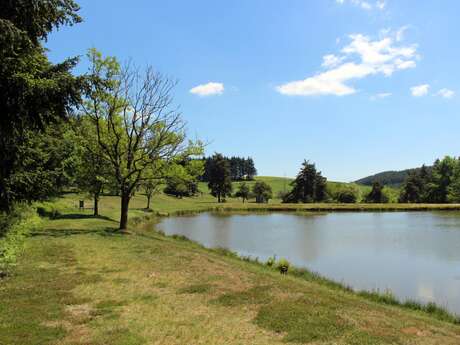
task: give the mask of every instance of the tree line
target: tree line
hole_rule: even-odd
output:
[[[400,202],[415,203],[460,203],[460,158],[447,156],[442,159],[437,159],[431,167],[423,166],[410,172],[405,181],[401,189],[401,193],[399,199]]]
[[[232,181],[253,180],[257,173],[253,159],[250,157],[245,158],[243,157],[238,157],[234,156],[230,157],[222,156],[223,160],[224,160],[228,163],[228,167]],[[202,159],[204,163],[204,170],[203,174],[200,178],[201,181],[208,182],[210,178],[211,171],[214,157],[204,157]]]

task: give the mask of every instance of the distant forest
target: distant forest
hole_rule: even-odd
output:
[[[257,173],[253,159],[250,157],[246,158],[242,157],[223,157],[228,164],[230,172],[230,177],[232,181],[253,180]],[[204,172],[200,179],[200,180],[205,181],[209,181],[209,173],[211,165],[212,157],[203,157],[204,165]]]
[[[422,168],[412,168],[414,169],[409,169],[398,171],[386,171],[365,177],[355,181],[355,183],[370,186],[375,182],[378,182],[383,185],[395,187],[399,187],[404,184],[408,176],[412,173],[418,172]],[[425,167],[429,170],[431,170],[431,167]]]

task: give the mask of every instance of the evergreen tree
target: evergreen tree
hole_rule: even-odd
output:
[[[320,174],[322,173],[317,171],[315,165],[306,160],[302,163],[302,167],[295,180],[291,182],[292,190],[284,197],[283,202],[301,202],[305,203],[314,202],[319,202],[325,200],[326,196],[326,187],[327,179]]]
[[[383,192],[384,186],[379,183],[381,182],[375,181],[373,184],[371,192],[366,196],[365,201],[368,203],[386,203],[389,201],[387,195]]]
[[[401,193],[399,199],[400,202],[417,203],[425,202],[427,199],[427,186],[431,178],[430,172],[424,164],[420,169],[415,169],[409,173],[403,186],[402,185]]]
[[[58,64],[51,63],[42,44],[52,30],[63,25],[71,25],[82,20],[77,14],[79,8],[73,0],[51,0],[47,1],[25,0],[5,1],[0,1],[0,161],[0,210],[8,210],[14,201],[33,200],[43,196],[41,193],[35,193],[36,187],[34,177],[26,178],[26,174],[38,175],[36,171],[21,170],[25,165],[24,160],[39,158],[24,156],[21,146],[33,147],[37,142],[26,143],[27,139],[32,141],[51,124],[67,117],[73,106],[78,103],[83,78],[74,78],[70,72],[77,62],[76,58],[66,60]],[[46,175],[47,165],[45,164],[40,172]],[[20,181],[20,186],[12,181]]]
[[[208,186],[213,196],[217,197],[219,203],[225,200],[225,196],[230,196],[232,191],[232,185],[230,168],[228,160],[220,154],[216,153],[212,157],[210,161],[208,175],[209,183],[208,181]]]

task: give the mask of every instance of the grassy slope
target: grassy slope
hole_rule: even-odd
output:
[[[460,327],[437,320],[423,313],[380,304],[359,297],[353,294],[319,283],[314,279],[299,279],[291,275],[282,276],[267,268],[202,248],[193,243],[163,236],[152,231],[152,224],[133,229],[130,235],[120,235],[115,232],[118,216],[118,197],[104,197],[101,203],[102,218],[90,217],[90,211],[79,212],[75,207],[77,198],[73,195],[67,195],[57,203],[63,213],[58,219],[45,221],[44,227],[27,240],[26,248],[14,275],[0,282],[0,344],[192,344],[280,344],[286,341],[321,344],[458,344],[460,340]],[[210,196],[180,200],[159,194],[154,201],[157,211],[168,212],[205,209],[216,205]],[[145,197],[138,194],[132,201],[131,216],[144,216]],[[234,201],[228,205],[242,206]]]

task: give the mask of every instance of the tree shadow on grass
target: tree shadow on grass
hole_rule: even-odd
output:
[[[96,215],[92,215],[76,213],[74,214],[62,214],[57,216],[52,220],[69,219],[73,220],[84,219],[97,219],[106,220],[112,222],[117,222],[117,221],[109,217],[100,215],[94,216]]]
[[[94,234],[106,237],[113,236],[123,236],[124,234],[120,232],[119,228],[111,227],[104,227],[106,228],[88,229],[75,229],[71,228],[59,229],[47,229],[34,232],[30,233],[30,237],[48,236],[46,237],[65,237],[70,236],[83,235]]]

